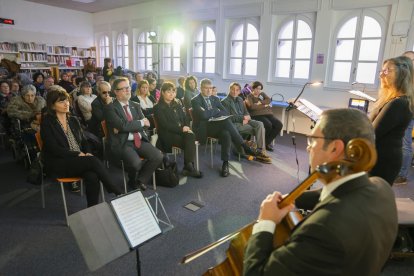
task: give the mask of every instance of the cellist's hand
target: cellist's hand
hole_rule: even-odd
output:
[[[294,207],[293,203],[281,209],[279,209],[278,204],[282,199],[282,194],[278,192],[274,192],[274,193],[267,196],[265,200],[262,202],[258,219],[261,220],[270,220],[276,223],[277,224],[281,223],[279,222],[288,214],[286,213],[290,212]]]

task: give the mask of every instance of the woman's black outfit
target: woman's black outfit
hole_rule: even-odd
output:
[[[52,115],[45,115],[41,124],[41,135],[43,142],[43,156],[46,172],[55,177],[83,177],[86,188],[86,194],[88,207],[98,204],[100,185],[100,180],[108,191],[118,195],[122,193],[121,188],[115,186],[109,174],[101,161],[96,156],[79,156],[79,152],[90,153],[86,138],[84,136],[79,121],[74,117],[68,116],[68,132],[65,133],[60,123],[56,117]]]
[[[375,131],[376,148],[378,157],[375,166],[369,173],[373,176],[378,176],[386,180],[391,186],[397,177],[402,165],[402,140],[406,129],[413,115],[412,114],[409,107],[409,99],[405,96],[393,98],[382,106],[373,110],[370,115],[370,120],[372,121]]]
[[[157,147],[164,152],[171,152],[174,145],[184,150],[184,162],[185,166],[183,170],[194,171],[194,167],[193,167],[195,155],[195,134],[192,132],[183,132],[183,126],[189,126],[189,123],[183,110],[183,107],[177,99],[168,104],[161,99],[154,107],[154,116],[157,121],[159,130],[157,128],[158,138]]]

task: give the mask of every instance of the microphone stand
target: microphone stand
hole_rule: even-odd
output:
[[[289,104],[287,108],[286,106],[286,111],[288,112],[293,109],[295,108],[295,104],[300,97],[303,93],[306,86],[313,83],[314,82],[308,82],[304,84],[300,92],[294,100],[293,102],[289,102]]]

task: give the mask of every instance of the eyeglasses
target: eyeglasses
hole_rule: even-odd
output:
[[[128,91],[132,88],[129,86],[125,86],[127,87],[124,87],[116,89],[114,90],[121,91],[125,91],[123,92]]]
[[[308,135],[307,138],[307,146],[312,146],[314,143],[316,138],[317,139],[331,140],[335,140],[339,138],[331,138],[327,137],[315,136]]]
[[[111,92],[109,91],[102,91],[101,94],[106,95],[104,94],[109,94]]]
[[[395,69],[391,68],[386,68],[381,70],[377,73],[387,75],[390,73],[388,72],[395,71]]]

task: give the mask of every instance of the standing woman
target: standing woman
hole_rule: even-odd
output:
[[[375,129],[376,142],[376,146],[378,157],[376,164],[370,173],[373,176],[378,176],[383,178],[391,185],[392,185],[400,170],[402,163],[402,140],[405,131],[413,115],[412,113],[414,104],[413,99],[414,94],[413,87],[413,68],[412,61],[407,57],[402,56],[385,60],[380,74],[381,87],[379,91],[379,97],[372,112],[369,115]]]
[[[44,146],[43,154],[46,171],[50,174],[60,177],[82,177],[86,185],[86,194],[88,207],[98,204],[100,185],[100,180],[108,191],[118,195],[122,193],[121,188],[116,186],[113,182],[101,161],[90,153],[86,139],[83,134],[79,121],[74,117],[69,115],[69,95],[63,88],[57,85],[50,86],[47,98],[47,112],[42,119],[40,131]]]
[[[105,81],[109,82],[110,79],[113,73],[113,67],[111,58],[106,58],[104,59],[103,76]]]
[[[280,132],[284,124],[274,117],[271,106],[271,99],[262,91],[263,87],[262,83],[258,81],[252,82],[252,92],[247,96],[246,100],[246,104],[252,118],[252,119],[263,122],[265,129],[265,138],[266,150],[273,151],[272,142]]]
[[[202,178],[202,173],[194,168],[195,148],[195,135],[191,130],[189,126],[189,122],[187,119],[180,101],[176,99],[176,89],[173,83],[169,82],[164,82],[161,88],[161,96],[159,101],[154,108],[154,115],[158,123],[158,133],[160,141],[160,147],[163,152],[171,152],[173,144],[184,150],[184,165],[183,174],[186,175],[198,178]]]

